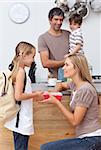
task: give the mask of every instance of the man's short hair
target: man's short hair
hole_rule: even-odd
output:
[[[64,13],[59,7],[56,7],[52,8],[49,12],[48,17],[50,21],[54,16],[62,16],[64,20]]]
[[[76,14],[75,14],[71,15],[71,17],[69,19],[70,24],[71,24],[73,20],[73,22],[78,24],[81,25],[82,24],[82,20],[83,20],[81,16],[82,15]]]

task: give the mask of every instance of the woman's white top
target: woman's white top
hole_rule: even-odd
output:
[[[21,134],[26,135],[32,135],[34,133],[33,120],[33,103],[32,99],[28,99],[30,100],[25,100],[21,101],[21,109],[19,115],[19,124],[17,129],[16,126],[16,121],[17,117],[16,117],[12,120],[8,122],[4,125],[5,127],[12,131],[14,131]],[[30,79],[26,73],[27,78],[26,82],[25,93],[30,93],[32,92],[31,83]]]
[[[73,102],[77,91],[76,90],[72,92],[72,98],[69,105],[71,106]]]
[[[95,136],[101,136],[101,129],[99,129],[95,131],[87,134],[80,135],[78,138],[88,137]]]

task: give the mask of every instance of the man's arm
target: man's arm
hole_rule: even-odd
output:
[[[64,60],[59,61],[55,60],[53,60],[49,59],[49,52],[47,51],[41,51],[40,54],[41,61],[44,68],[55,68],[62,67],[64,64]]]

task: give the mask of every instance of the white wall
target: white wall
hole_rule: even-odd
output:
[[[47,16],[50,9],[55,6],[54,0],[42,0],[38,1],[38,0],[34,1],[36,0],[27,1],[29,0],[23,1],[29,7],[30,11],[30,17],[27,22],[26,22],[22,24],[16,24],[11,21],[8,16],[8,12],[11,6],[14,2],[21,2],[20,0],[16,1],[12,0],[13,1],[8,1],[4,0],[3,3],[1,0],[0,3],[0,36],[0,70],[3,69],[7,68],[8,65],[11,61],[14,55],[14,49],[18,42],[23,41],[28,41],[35,45],[37,48],[37,40],[39,35],[49,29],[48,17]],[[90,12],[89,16],[85,19],[84,20],[82,27],[83,32],[84,36],[85,46],[84,44],[85,53],[89,61],[89,62],[93,67],[93,74],[101,74],[101,48],[100,42],[101,32],[100,33],[101,27],[100,28],[101,22],[101,13],[94,13]],[[36,57],[37,69],[36,75],[38,80],[45,80],[47,77],[47,69],[43,69],[41,65],[39,54],[37,53]],[[64,23],[63,28],[67,28],[67,23],[65,20]]]
[[[11,21],[8,16],[8,12],[12,4],[14,4],[14,0],[12,3],[12,1],[6,2],[8,1],[2,2],[0,2],[0,20],[1,18],[0,25],[0,64],[0,70],[8,67],[8,65],[11,61],[14,55],[14,49],[18,42],[23,41],[28,41],[35,45],[37,48],[37,40],[40,34],[42,33],[49,28],[48,19],[47,14],[48,16],[48,12],[53,6],[54,8],[54,2],[48,1],[34,1],[34,0],[29,2],[29,1],[26,0],[25,4],[29,7],[30,11],[30,17],[27,22],[26,22],[22,24],[16,24]],[[36,57],[37,69],[38,67],[36,74],[37,74],[37,78],[40,78],[40,80],[48,78],[47,77],[47,69],[43,69],[40,62],[39,54],[37,54]]]

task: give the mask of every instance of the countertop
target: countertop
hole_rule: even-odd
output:
[[[33,83],[32,86],[32,90],[45,90],[43,91],[49,90],[53,90],[54,88],[55,87],[50,87],[46,86],[46,83]],[[99,95],[101,95],[101,82],[94,82],[94,85]],[[65,95],[69,95],[67,96],[71,95],[71,91],[69,90],[64,91],[62,92],[64,96]]]
[[[101,82],[95,82],[94,85],[99,95],[101,95]]]

